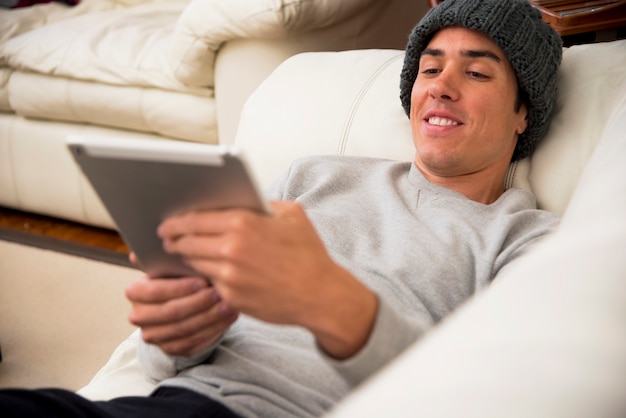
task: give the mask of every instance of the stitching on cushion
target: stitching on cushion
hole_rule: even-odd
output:
[[[15,135],[15,126],[18,119],[14,117],[9,119],[9,125],[7,128],[7,137],[9,140],[5,141],[7,148],[7,155],[10,156],[8,164],[9,166],[9,171],[11,178],[10,180],[13,186],[15,194],[15,199],[17,203],[18,208],[23,208],[23,203],[19,192],[20,188],[18,186],[17,175],[15,163],[14,152],[14,145],[13,143],[18,136]]]
[[[346,121],[340,135],[337,153],[339,155],[344,155],[352,125],[361,103],[369,90],[381,73],[390,65],[395,61],[402,58],[404,56],[404,52],[402,52],[389,59],[379,66],[379,67],[370,77],[358,93],[351,107]]]
[[[517,169],[518,163],[518,161],[513,161],[509,166],[506,173],[504,186],[505,190],[507,190],[513,187]]]

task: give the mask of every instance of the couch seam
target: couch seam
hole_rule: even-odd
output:
[[[15,113],[16,118],[11,118],[10,121],[9,132],[7,144],[9,159],[11,180],[15,193],[16,202],[19,208],[23,210],[23,203],[21,199],[17,182],[17,176],[16,169],[13,143],[15,139],[14,131],[17,118],[22,117]]]
[[[507,190],[513,187],[517,169],[518,161],[513,161],[509,166],[506,173],[504,186],[505,190]]]
[[[395,61],[403,56],[405,52],[402,52],[390,58],[380,65],[369,78],[365,84],[360,90],[350,108],[346,122],[341,130],[337,152],[338,155],[344,155],[348,139],[354,120],[362,102],[368,91],[382,72],[385,69]]]

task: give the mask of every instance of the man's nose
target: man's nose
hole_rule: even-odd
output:
[[[458,87],[459,83],[458,76],[452,72],[443,70],[433,81],[429,89],[430,97],[440,100],[445,100],[456,101],[460,96]]]

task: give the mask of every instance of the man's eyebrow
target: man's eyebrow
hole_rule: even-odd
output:
[[[498,63],[502,62],[502,60],[499,56],[492,52],[488,50],[464,50],[461,52],[461,56],[472,58],[488,58],[493,60]],[[422,51],[422,56],[427,55],[437,57],[445,56],[445,52],[443,50],[434,48],[427,48]]]
[[[493,60],[499,63],[502,61],[500,57],[494,53],[488,50],[465,50],[460,54],[463,56],[471,58],[488,58]]]
[[[444,54],[442,50],[441,49],[425,48],[422,52],[421,56],[425,55],[429,55],[438,57],[439,56],[443,56]]]

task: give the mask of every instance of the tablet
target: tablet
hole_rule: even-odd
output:
[[[115,223],[123,240],[136,255],[141,267],[149,276],[166,278],[198,275],[191,268],[183,263],[180,256],[166,253],[156,232],[161,222],[170,216],[192,211],[234,208],[244,208],[270,214],[270,208],[250,170],[242,151],[234,147],[167,140],[149,140],[130,138],[86,136],[69,136],[66,143],[75,160],[91,184]]]

